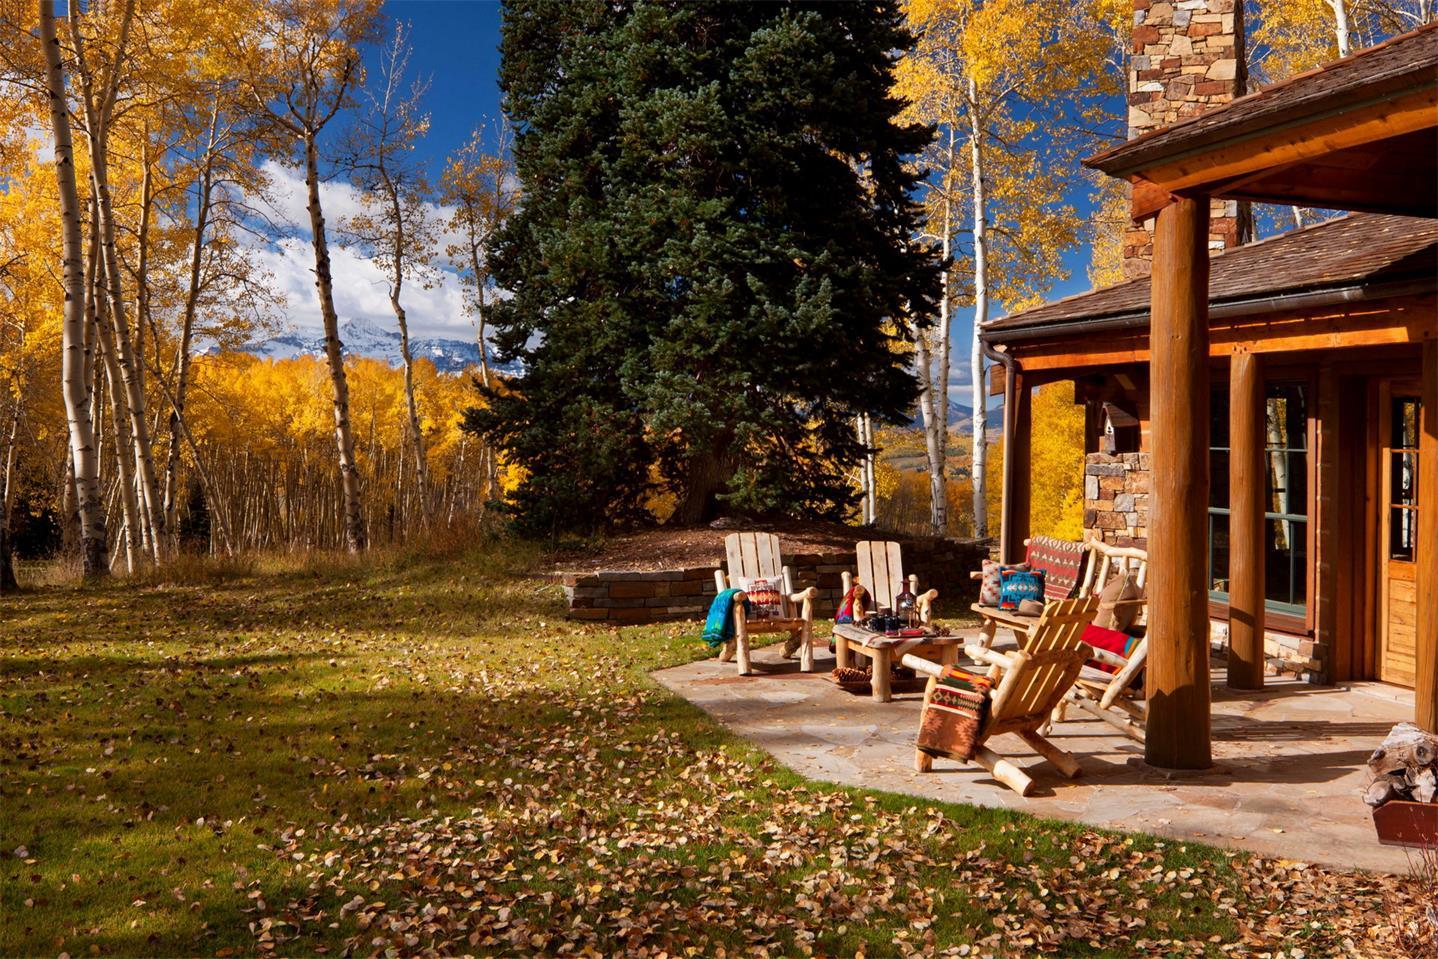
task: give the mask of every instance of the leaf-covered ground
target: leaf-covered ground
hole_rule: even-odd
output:
[[[654,684],[647,671],[702,654],[691,628],[603,630],[562,621],[558,590],[524,574],[540,558],[500,543],[448,561],[391,557],[368,566],[292,564],[191,585],[53,587],[0,602],[0,953],[52,955],[412,954],[713,956],[846,955],[1305,956],[1402,954],[1401,932],[1424,905],[1412,884],[1018,816],[802,781]]]

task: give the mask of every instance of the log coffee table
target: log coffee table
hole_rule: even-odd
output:
[[[959,635],[943,636],[931,631],[920,637],[893,637],[871,631],[857,624],[837,624],[833,628],[837,666],[842,669],[851,666],[851,653],[871,659],[871,697],[878,702],[892,701],[891,680],[891,666],[906,654],[914,654],[947,666],[956,665],[963,640]]]

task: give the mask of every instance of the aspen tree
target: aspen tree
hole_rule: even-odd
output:
[[[387,280],[389,300],[399,332],[406,405],[406,425],[419,492],[421,524],[429,522],[429,483],[424,433],[415,397],[414,366],[407,313],[403,304],[403,288],[407,277],[427,277],[437,240],[427,209],[429,187],[420,169],[410,158],[429,127],[429,117],[420,108],[426,86],[420,82],[404,87],[411,50],[406,26],[401,22],[381,55],[375,89],[364,91],[368,106],[353,132],[351,164],[354,182],[360,190],[364,210],[344,226],[362,252],[381,269]]]
[[[972,415],[971,461],[973,534],[988,535],[987,456],[988,421],[984,358],[980,337],[996,302],[1011,308],[1044,292],[1062,273],[1061,254],[1078,242],[1082,226],[1072,208],[1063,202],[1062,162],[1080,139],[1064,111],[1113,89],[1102,68],[1106,36],[1099,22],[1104,0],[1068,5],[1032,0],[910,0],[903,6],[916,46],[898,65],[898,92],[910,102],[909,117],[937,125],[940,135],[921,161],[931,170],[925,237],[939,240],[951,260],[939,306],[936,367],[927,377],[929,400],[922,404],[929,457],[931,517],[935,533],[946,526],[947,483],[941,476],[947,465],[948,349],[951,305],[964,299],[973,307],[969,362]]]
[[[334,429],[341,483],[344,540],[347,551],[362,552],[367,542],[343,350],[339,335],[326,223],[321,198],[321,133],[351,101],[352,88],[362,72],[357,44],[370,38],[378,23],[378,0],[271,0],[260,13],[262,29],[238,38],[246,71],[244,80],[257,104],[277,127],[291,135],[300,153],[305,182],[317,297],[325,335],[325,351],[332,388]]]
[[[55,164],[62,227],[63,257],[63,281],[65,294],[62,356],[64,396],[68,423],[70,456],[77,510],[80,522],[82,569],[88,579],[108,574],[105,522],[98,481],[99,464],[88,394],[85,355],[87,291],[82,243],[81,212],[76,180],[74,151],[64,65],[56,27],[53,0],[39,0],[40,38],[46,61],[46,88],[52,132],[55,145]]]

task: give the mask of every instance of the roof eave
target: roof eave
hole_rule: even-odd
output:
[[[1430,277],[1397,280],[1374,284],[1352,283],[1338,286],[1314,287],[1282,293],[1238,297],[1209,302],[1208,318],[1236,318],[1270,312],[1392,298],[1412,294],[1434,293],[1438,288],[1438,281]],[[980,332],[980,340],[991,347],[1075,333],[1113,332],[1147,327],[1150,317],[1150,309],[1141,309],[1060,320],[1055,322],[987,329]]]

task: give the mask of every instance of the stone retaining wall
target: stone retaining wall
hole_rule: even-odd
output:
[[[570,619],[626,624],[703,618],[716,591],[713,565],[661,571],[608,571],[559,573],[554,578],[564,586]],[[905,571],[918,575],[922,589],[939,588],[938,615],[965,609],[977,596],[977,586],[968,576],[990,552],[986,541],[945,541],[905,545]],[[855,569],[855,553],[847,552],[798,554],[783,557],[794,573],[797,588],[818,587],[815,618],[832,618],[842,597],[842,573]]]

